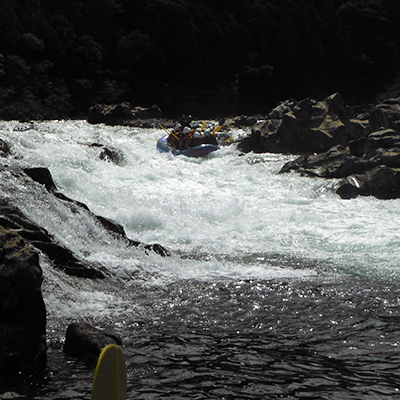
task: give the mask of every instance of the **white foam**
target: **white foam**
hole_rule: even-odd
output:
[[[294,157],[270,154],[241,156],[233,147],[224,148],[203,159],[196,159],[156,152],[156,140],[164,133],[157,129],[138,129],[90,125],[83,121],[52,121],[25,126],[16,122],[3,123],[0,127],[1,136],[11,141],[15,151],[25,158],[14,162],[48,166],[59,190],[71,198],[84,202],[96,214],[111,218],[123,225],[130,238],[148,243],[157,242],[170,249],[196,254],[210,254],[210,260],[194,260],[181,262],[175,259],[154,258],[126,249],[103,233],[86,215],[60,205],[56,200],[50,201],[32,185],[13,189],[14,195],[3,181],[3,192],[10,196],[21,196],[16,202],[40,223],[80,254],[93,259],[97,257],[106,264],[115,275],[128,279],[136,273],[139,264],[148,272],[163,274],[171,279],[191,278],[247,276],[263,278],[288,275],[314,275],[313,271],[288,268],[276,268],[264,263],[253,262],[246,266],[217,261],[216,255],[228,255],[233,259],[244,254],[286,254],[353,265],[361,265],[365,268],[396,269],[400,262],[400,229],[396,221],[400,213],[400,200],[381,201],[373,198],[341,199],[330,190],[333,181],[303,177],[293,173],[282,175],[278,173],[283,164]],[[100,160],[100,149],[92,143],[115,147],[124,153],[126,163],[118,165]],[[24,192],[29,194],[29,202],[24,197]]]

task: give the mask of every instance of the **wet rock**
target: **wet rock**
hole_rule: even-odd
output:
[[[122,339],[117,334],[95,328],[89,324],[80,322],[81,323],[73,323],[69,325],[67,329],[65,342],[63,350],[66,354],[77,357],[96,360],[104,347],[110,344],[122,345]]]
[[[28,374],[44,366],[46,358],[46,312],[41,291],[41,286],[43,277],[39,262],[38,254],[22,236],[12,228],[6,228],[0,225],[0,374],[4,376],[18,376],[22,374]]]
[[[6,141],[2,139],[0,139],[0,156],[2,157],[6,157],[10,155],[12,153],[11,149],[11,145]]]
[[[34,168],[26,168],[25,167],[24,172],[35,181],[45,186],[46,190],[52,193],[56,191],[57,189],[50,172],[47,168],[40,167],[36,167]]]
[[[349,148],[344,146],[338,145],[324,153],[315,155],[304,155],[293,161],[286,163],[281,169],[280,173],[295,171],[308,176],[316,176],[324,178],[340,178],[345,177],[356,172],[362,172],[366,171],[369,165],[368,162],[362,160],[352,155]]]
[[[351,114],[341,95],[336,93],[322,101],[311,99],[305,99],[299,102],[291,100],[282,103],[268,114],[266,121],[262,124],[258,124],[253,127],[250,138],[246,138],[239,143],[239,149],[245,152],[251,151],[258,152],[276,152],[298,154],[304,154],[321,153],[336,145],[346,145],[350,140],[362,134],[362,125],[350,121]]]
[[[4,201],[0,201],[0,226],[18,233],[24,239],[33,247],[40,250],[48,257],[55,267],[70,275],[87,278],[104,278],[104,274],[98,269],[101,267],[96,264],[88,262],[80,258],[71,251],[61,244],[50,234],[46,230],[35,223],[25,216],[19,209],[8,204]]]
[[[370,170],[363,174],[354,174],[339,182],[335,191],[342,199],[350,199],[360,195],[365,196],[374,196],[380,199],[392,199],[400,197],[400,168],[392,168],[385,166],[379,166]]]
[[[55,185],[50,172],[47,168],[28,168],[23,171],[34,180],[44,185],[47,190],[56,197],[63,201],[73,204],[89,213],[94,218],[106,229],[112,234],[118,235],[120,239],[125,241],[128,245],[142,248],[146,251],[152,251],[164,257],[170,254],[168,250],[159,244],[145,244],[131,239],[127,237],[122,226],[107,218],[93,214],[85,204],[72,199],[57,191],[56,185]],[[104,274],[98,270],[99,266],[93,265],[81,259],[75,255],[68,249],[56,242],[54,238],[49,235],[47,231],[37,226],[34,231],[41,231],[40,236],[52,238],[46,241],[40,240],[35,240],[35,234],[30,243],[44,252],[54,262],[55,266],[63,270],[68,274],[82,277],[93,278],[103,278]]]
[[[351,198],[358,195],[371,195],[381,198],[394,198],[400,194],[398,189],[390,185],[397,185],[397,168],[400,168],[400,98],[388,99],[370,107],[354,118],[340,95],[336,93],[322,101],[307,99],[298,102],[291,100],[282,103],[269,113],[266,120],[255,124],[250,135],[239,142],[239,149],[245,152],[275,152],[295,154],[302,154],[299,158],[284,165],[280,173],[295,171],[303,175],[325,178],[344,178],[337,188],[337,193],[344,198]]]
[[[257,118],[253,116],[237,116],[237,117],[225,119],[220,125],[222,125],[222,130],[227,130],[235,128],[245,128],[254,126],[257,122]]]
[[[122,166],[125,164],[125,156],[124,156],[123,152],[116,148],[103,146],[102,150],[100,154],[100,159],[104,161],[109,161],[117,165]]]

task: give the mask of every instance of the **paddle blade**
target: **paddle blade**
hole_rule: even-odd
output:
[[[126,365],[125,357],[121,347],[112,344],[105,347],[100,354],[95,373],[91,395],[91,400],[126,400],[126,386],[127,382]]]
[[[215,133],[221,129],[221,125],[218,125],[212,132],[213,135],[215,135]]]
[[[204,130],[207,124],[207,121],[205,121],[202,126],[201,128],[201,132]]]

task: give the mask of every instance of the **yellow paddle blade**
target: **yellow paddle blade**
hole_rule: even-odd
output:
[[[169,133],[166,129],[166,127],[165,129],[161,123],[159,123],[160,127],[169,135]],[[170,133],[177,139],[179,140],[178,136],[172,131]]]
[[[218,131],[221,129],[221,125],[218,125],[212,132],[213,135]]]
[[[207,124],[207,121],[205,121],[202,126],[201,128],[201,132],[204,130]]]
[[[222,144],[223,143],[227,142],[233,139],[233,137],[230,137],[224,140],[223,140]]]
[[[168,134],[169,134],[165,127],[160,123],[159,122],[159,126]]]
[[[127,383],[126,364],[125,357],[121,347],[112,344],[105,347],[100,354],[95,372],[91,395],[91,400],[126,400],[126,387]]]

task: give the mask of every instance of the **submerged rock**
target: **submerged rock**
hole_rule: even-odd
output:
[[[0,353],[0,375],[5,376],[17,376],[31,373],[44,366],[46,358],[46,312],[41,290],[41,286],[43,277],[38,255],[28,241],[24,239],[14,227],[8,227],[0,226]]]
[[[91,359],[97,359],[103,348],[110,344],[122,345],[122,339],[117,334],[95,328],[89,324],[80,322],[82,323],[73,323],[69,325],[67,329],[65,342],[63,350],[66,354],[77,357]]]

